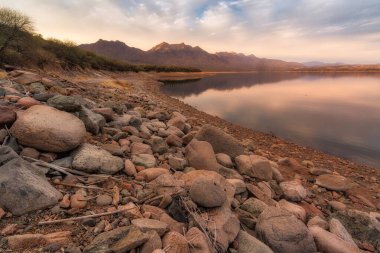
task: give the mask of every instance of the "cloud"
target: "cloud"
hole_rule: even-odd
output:
[[[186,1],[166,0],[148,1],[144,0],[2,0],[1,5],[21,10],[33,18],[39,32],[45,36],[71,40],[80,43],[93,42],[100,38],[106,39],[121,40],[132,46],[148,49],[164,40],[173,43],[185,42],[194,45],[198,45],[211,52],[220,51],[234,51],[257,55],[263,57],[300,61],[316,60],[355,63],[376,63],[380,54],[378,43],[380,39],[380,1],[376,0],[347,1],[343,0],[233,0],[229,1],[207,0],[190,0]]]

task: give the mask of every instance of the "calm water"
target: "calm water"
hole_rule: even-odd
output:
[[[312,74],[290,73],[246,73],[244,74],[220,74],[193,81],[164,85],[162,88],[165,93],[210,114],[218,116],[226,120],[260,131],[269,132],[288,140],[361,163],[380,168],[380,74]]]

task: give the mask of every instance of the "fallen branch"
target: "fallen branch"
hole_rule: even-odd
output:
[[[45,225],[61,223],[71,221],[76,221],[85,219],[90,218],[94,218],[99,217],[116,214],[121,213],[126,211],[135,209],[136,208],[135,206],[132,208],[124,208],[119,210],[108,212],[101,213],[97,214],[89,215],[84,216],[61,219],[49,221],[43,221],[38,223],[37,225]]]

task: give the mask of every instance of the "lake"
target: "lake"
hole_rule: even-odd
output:
[[[197,80],[175,83],[168,83],[162,86],[163,92],[209,114],[218,116],[228,121],[256,130],[274,134],[282,138],[301,145],[308,146],[321,151],[374,167],[380,168],[380,74],[351,74],[335,73],[331,74],[279,72],[271,73],[258,73],[218,74]]]

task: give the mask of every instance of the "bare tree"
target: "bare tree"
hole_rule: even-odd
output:
[[[10,44],[18,39],[25,33],[32,33],[34,28],[32,20],[29,17],[18,11],[7,8],[0,8],[0,59],[3,57],[4,51],[8,48]]]

